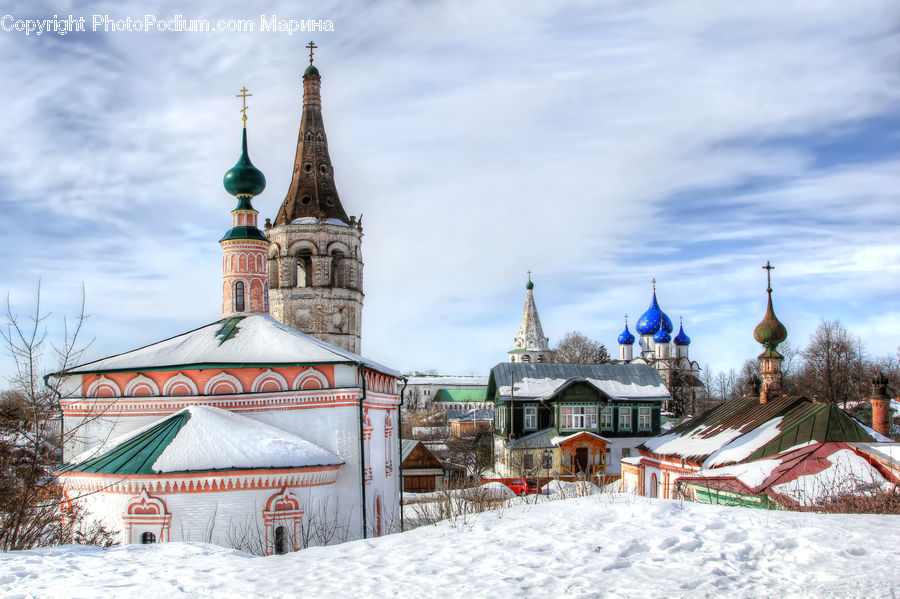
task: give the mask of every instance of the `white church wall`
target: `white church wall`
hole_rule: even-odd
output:
[[[274,530],[277,525],[285,526],[290,543],[300,548],[319,544],[313,533],[317,530],[337,529],[331,543],[357,538],[358,525],[354,528],[352,516],[344,512],[339,501],[339,494],[333,484],[319,487],[288,487],[284,489],[270,488],[218,492],[158,493],[147,496],[153,501],[160,500],[165,507],[165,515],[131,518],[127,516],[129,503],[141,496],[119,493],[97,492],[80,495],[76,491],[69,494],[88,511],[88,521],[96,521],[117,534],[115,540],[121,544],[139,544],[145,531],[151,533],[156,541],[193,542],[209,542],[258,554],[274,551]],[[286,492],[298,500],[301,514],[291,518],[276,516],[267,519],[264,514],[271,497]]]
[[[334,365],[334,386],[337,388],[343,388],[358,387],[358,375],[359,373],[357,367],[348,365]]]

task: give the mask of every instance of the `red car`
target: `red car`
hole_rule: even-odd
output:
[[[514,491],[518,495],[524,495],[540,493],[540,487],[537,480],[533,479],[516,479],[508,483],[509,488]]]

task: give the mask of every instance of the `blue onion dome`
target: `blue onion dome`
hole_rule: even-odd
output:
[[[674,330],[672,322],[665,312],[661,312],[661,329],[667,333],[671,334]]]
[[[226,172],[223,179],[223,185],[228,193],[235,196],[255,196],[259,194],[265,189],[266,181],[263,173],[252,164],[249,158],[247,146],[247,137],[246,128],[243,128],[242,153],[235,166]]]
[[[640,317],[636,324],[636,331],[641,335],[652,335],[659,331],[663,322],[663,318],[668,319],[659,307],[654,289],[651,304],[647,311]],[[669,330],[671,331],[671,322]]]
[[[664,329],[660,328],[653,338],[656,343],[661,344],[669,343],[672,339],[670,334]]]
[[[679,333],[675,336],[674,341],[675,345],[686,346],[690,345],[691,339],[683,332],[683,324],[680,325]]]
[[[631,333],[628,328],[627,321],[626,322],[625,327],[618,337],[618,343],[621,345],[632,345],[635,341],[635,337]]]

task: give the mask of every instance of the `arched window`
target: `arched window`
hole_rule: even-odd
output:
[[[235,285],[235,311],[239,312],[243,312],[245,309],[244,283],[239,281]]]
[[[332,267],[331,271],[332,277],[332,287],[345,287],[345,282],[344,270],[345,268],[344,261],[345,257],[344,253],[336,250],[332,255]]]
[[[144,532],[141,536],[141,544],[152,544],[156,543],[156,537],[154,533],[150,532]]]
[[[277,256],[273,256],[268,259],[268,287],[272,289],[278,289],[280,286],[279,277],[280,279],[279,264]]]
[[[530,356],[526,354],[522,356],[521,361],[525,363],[527,363],[531,361]]]
[[[277,555],[282,555],[287,553],[287,538],[285,526],[279,526],[275,528],[274,535],[274,553]]]
[[[656,498],[658,494],[658,480],[656,474],[652,474],[651,477],[649,493],[649,497]]]
[[[311,253],[308,251],[301,251],[297,256],[296,285],[298,287],[312,287],[312,268]]]

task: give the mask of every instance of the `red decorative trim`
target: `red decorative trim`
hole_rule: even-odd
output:
[[[142,528],[151,527],[158,530],[158,542],[168,542],[170,538],[170,527],[172,515],[168,513],[165,501],[160,498],[148,495],[147,490],[143,488],[139,495],[128,502],[123,519],[125,525],[126,543],[130,544],[134,542],[133,535],[133,528],[136,524]]]

